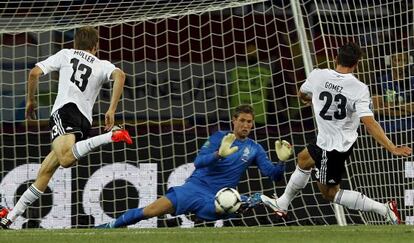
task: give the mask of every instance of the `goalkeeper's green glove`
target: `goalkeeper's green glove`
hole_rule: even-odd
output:
[[[275,149],[278,157],[281,161],[285,161],[289,159],[292,156],[293,152],[292,147],[288,141],[284,140],[277,140],[275,143]]]
[[[237,146],[231,147],[232,143],[235,141],[236,137],[233,133],[230,133],[223,137],[222,142],[221,140],[221,145],[219,149],[218,154],[221,157],[226,157],[234,153],[238,150],[238,148]]]

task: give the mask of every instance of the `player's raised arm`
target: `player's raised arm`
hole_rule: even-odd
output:
[[[38,82],[40,77],[43,73],[42,69],[37,66],[36,66],[30,71],[27,84],[26,109],[25,110],[25,115],[26,119],[31,120],[36,119],[36,112],[37,104],[35,98],[36,90],[37,92]]]
[[[223,137],[218,153],[218,155],[221,157],[226,157],[236,152],[237,152],[238,148],[237,146],[233,146],[232,148],[232,145],[236,139],[236,136],[232,133],[230,133]]]
[[[111,98],[110,106],[107,111],[105,115],[105,130],[107,131],[111,130],[114,125],[114,115],[120,98],[123,92],[123,89],[125,81],[125,74],[122,70],[118,69],[116,69],[112,72],[111,76],[114,81],[112,97]]]
[[[194,164],[196,168],[200,168],[209,166],[217,162],[224,157],[219,154],[220,148],[223,152],[223,148],[222,148],[224,140],[229,139],[228,135],[222,136],[220,132],[217,132],[211,136],[208,140],[209,141],[205,142],[195,160],[194,159]],[[230,145],[226,144],[225,146],[231,146],[231,143]]]
[[[393,154],[399,156],[409,156],[413,150],[409,147],[405,146],[396,146],[386,135],[383,129],[382,128],[374,118],[373,116],[363,116],[365,117],[361,117],[361,121],[363,122],[366,127],[368,131],[374,138],[374,139],[386,149]]]

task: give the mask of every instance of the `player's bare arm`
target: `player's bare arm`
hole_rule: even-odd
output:
[[[35,98],[36,91],[38,86],[38,82],[40,77],[43,73],[43,71],[37,66],[36,66],[30,71],[29,75],[27,85],[26,110],[25,115],[26,119],[31,120],[32,120],[36,119],[36,115],[35,110],[36,112],[37,104]]]
[[[112,97],[111,99],[110,106],[107,111],[105,115],[105,130],[107,131],[111,130],[114,125],[114,116],[117,106],[118,103],[122,94],[125,81],[125,74],[122,70],[118,69],[115,69],[112,73],[111,77],[114,81]]]
[[[364,116],[366,117],[361,117],[361,121],[363,122],[367,129],[370,135],[371,134],[374,138],[374,139],[386,149],[393,154],[399,156],[407,156],[411,155],[412,150],[410,147],[404,146],[396,146],[386,135],[383,129],[382,128],[374,118],[373,116]]]

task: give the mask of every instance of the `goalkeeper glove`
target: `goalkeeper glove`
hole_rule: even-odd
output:
[[[230,133],[223,137],[222,142],[221,140],[221,145],[219,149],[218,154],[221,157],[226,157],[234,153],[238,150],[238,147],[236,146],[230,148],[233,142],[235,141],[236,137],[234,134]]]
[[[281,161],[285,161],[289,159],[292,155],[293,154],[292,147],[288,141],[284,140],[277,140],[275,143],[275,149],[278,157]]]

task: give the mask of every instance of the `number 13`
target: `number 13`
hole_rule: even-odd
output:
[[[72,75],[70,79],[82,92],[85,90],[88,83],[88,80],[92,72],[92,69],[88,66],[81,63],[79,66],[79,60],[75,58],[74,57],[71,61],[73,71]],[[82,80],[83,81],[80,81],[75,78],[75,74],[78,70],[85,73],[81,73],[80,77]]]

